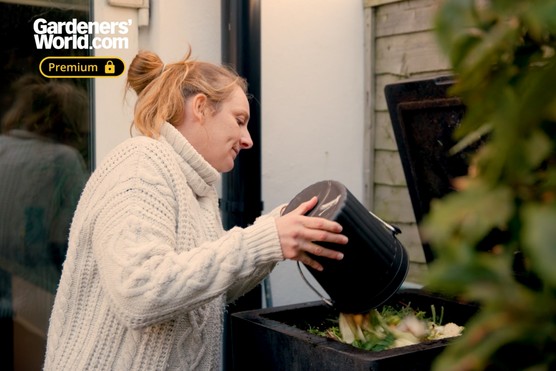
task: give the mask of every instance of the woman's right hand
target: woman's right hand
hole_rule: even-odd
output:
[[[313,197],[312,199],[301,204],[298,207],[287,214],[281,216],[276,219],[276,224],[284,258],[292,260],[297,260],[319,271],[323,269],[322,265],[310,257],[309,253],[316,256],[320,256],[332,259],[340,260],[344,257],[342,253],[334,250],[325,248],[314,242],[324,242],[341,244],[345,244],[349,241],[346,236],[341,234],[342,227],[339,223],[323,218],[317,217],[305,216],[317,203],[317,197]]]

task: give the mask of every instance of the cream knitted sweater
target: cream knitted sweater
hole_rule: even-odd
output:
[[[50,321],[45,367],[47,371],[108,370],[212,370],[221,368],[221,352],[223,336],[223,314],[225,303],[236,299],[259,283],[283,257],[279,243],[275,221],[277,211],[261,217],[250,227],[233,229],[224,234],[219,214],[217,193],[214,186],[219,178],[219,173],[205,161],[173,126],[165,122],[159,140],[142,137],[131,138],[114,149],[90,178],[81,197],[71,227],[68,252]]]

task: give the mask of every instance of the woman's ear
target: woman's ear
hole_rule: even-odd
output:
[[[208,100],[205,94],[199,93],[194,96],[192,100],[192,111],[195,117],[202,122],[204,121],[206,113]]]

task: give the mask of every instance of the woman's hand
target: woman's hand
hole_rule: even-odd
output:
[[[342,226],[338,223],[324,218],[305,216],[317,203],[317,197],[313,197],[312,199],[301,204],[294,210],[285,215],[280,216],[276,220],[276,224],[284,258],[293,260],[297,260],[319,271],[323,269],[322,265],[310,257],[307,253],[318,256],[339,260],[343,259],[343,253],[326,248],[314,243],[314,241],[344,244],[348,241],[347,237],[341,234]]]

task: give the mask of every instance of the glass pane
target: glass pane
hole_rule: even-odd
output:
[[[3,370],[42,370],[49,316],[67,247],[69,226],[79,196],[90,173],[92,160],[91,115],[91,83],[89,79],[47,79],[40,75],[38,67],[43,58],[49,56],[86,56],[90,51],[77,49],[38,49],[35,43],[33,21],[38,18],[56,22],[74,20],[89,21],[89,1],[59,1],[22,0],[18,1],[0,1],[0,63],[2,67],[0,74],[0,335],[0,362]]]

